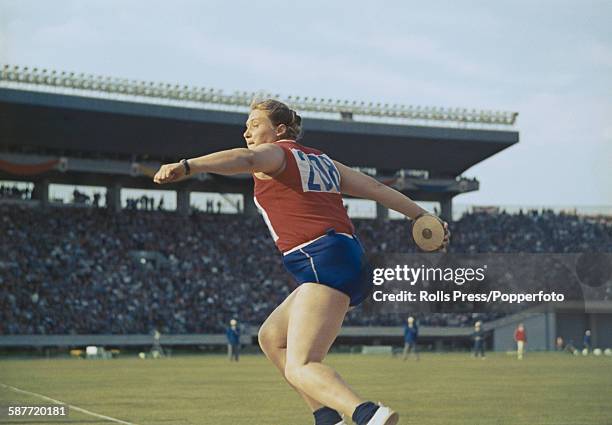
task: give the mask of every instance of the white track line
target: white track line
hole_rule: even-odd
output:
[[[0,383],[0,386],[21,393],[38,397],[56,404],[60,404],[68,406],[69,408],[82,413],[124,425],[135,425],[135,424],[125,421],[107,416],[92,412],[82,408],[45,396],[41,394],[36,393],[20,389],[6,384]]]

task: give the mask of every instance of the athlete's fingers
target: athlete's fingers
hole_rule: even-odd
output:
[[[154,178],[154,182],[159,183],[157,184],[162,184],[167,182],[168,178],[167,168],[164,166],[162,166],[159,171],[155,174]]]
[[[448,223],[444,221],[443,223],[445,234],[443,240],[442,247],[440,250],[440,252],[446,253],[449,244],[450,236],[450,232],[448,229]]]
[[[156,173],[154,177],[154,181],[157,183],[163,183],[165,179],[165,175],[166,169],[165,165],[161,165],[159,169]]]
[[[173,182],[179,180],[183,175],[181,172],[181,166],[174,164],[165,164],[160,167],[159,171],[155,174],[154,178],[154,182],[159,184]]]

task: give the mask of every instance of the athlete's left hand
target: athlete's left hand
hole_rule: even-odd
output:
[[[153,179],[155,183],[162,184],[175,182],[179,180],[185,176],[185,167],[180,163],[171,163],[162,165],[155,175]]]
[[[448,228],[448,223],[444,221],[442,221],[445,231],[445,236],[443,242],[443,244],[440,250],[442,252],[447,252],[447,250],[450,240],[450,236],[451,234]]]

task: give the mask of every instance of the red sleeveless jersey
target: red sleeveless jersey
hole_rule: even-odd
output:
[[[354,228],[343,205],[340,187],[340,173],[331,159],[321,151],[303,146],[292,140],[281,140],[274,143],[284,150],[286,159],[285,169],[273,178],[264,180],[254,176],[254,198],[257,206],[262,214],[277,247],[283,252],[323,235],[330,227],[339,232],[353,234]]]

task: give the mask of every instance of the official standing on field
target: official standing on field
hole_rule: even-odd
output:
[[[228,343],[228,360],[239,362],[240,344],[240,330],[235,319],[230,319],[230,325],[226,331],[226,335]]]
[[[591,339],[591,331],[587,329],[585,332],[583,339],[583,350],[586,350],[587,353],[590,353],[592,348]]]
[[[475,322],[474,333],[473,331],[472,336],[474,341],[473,356],[477,357],[480,355],[483,359],[485,358],[484,345],[485,332],[482,328],[482,325],[480,321]]]
[[[526,341],[526,332],[523,324],[520,323],[515,331],[514,336],[517,346],[517,358],[522,361],[523,358]]]
[[[414,353],[417,361],[419,360],[419,355],[417,349],[418,327],[415,321],[414,317],[408,317],[407,321],[404,326],[404,341],[403,360],[406,361],[407,357],[410,352]]]

